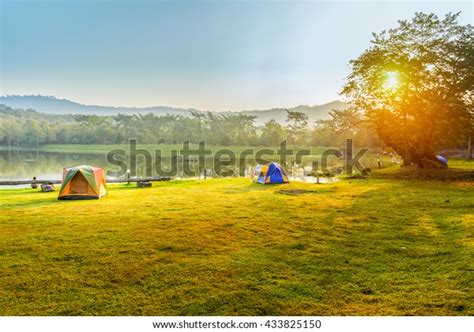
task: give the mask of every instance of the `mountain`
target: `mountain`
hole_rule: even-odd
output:
[[[67,121],[74,122],[75,120],[73,115],[69,114],[62,115],[60,114],[50,114],[42,113],[38,112],[33,109],[29,109],[13,108],[3,104],[0,104],[0,118],[3,116],[11,116],[23,118],[34,119],[38,120],[59,121]]]
[[[302,112],[308,115],[309,120],[309,124],[313,125],[315,121],[329,118],[329,112],[332,110],[341,110],[347,108],[347,104],[341,101],[335,101],[321,105],[310,106],[306,105],[301,105],[291,108],[286,109],[284,108],[275,108],[267,110],[242,111],[242,113],[257,116],[257,124],[261,125],[270,120],[273,119],[281,124],[285,124],[287,113],[286,111],[293,111]]]
[[[184,109],[160,106],[140,108],[132,107],[117,107],[109,106],[87,105],[82,104],[65,99],[61,99],[51,96],[37,96],[29,95],[27,96],[11,95],[0,96],[0,104],[4,104],[12,108],[33,109],[41,113],[54,114],[84,114],[111,115],[120,113],[137,114],[142,114],[153,113],[157,115],[175,114],[178,115],[189,115],[189,111],[194,109]]]
[[[135,107],[115,107],[109,106],[87,105],[82,104],[65,99],[61,99],[50,96],[33,96],[8,95],[4,96],[0,96],[0,104],[4,104],[12,108],[33,109],[41,113],[61,115],[59,114],[84,114],[111,115],[120,113],[129,114],[143,114],[152,113],[158,115],[164,115],[169,114],[185,116],[189,116],[191,111],[200,111],[195,109],[187,109],[162,106],[156,106],[139,108]],[[284,125],[286,118],[286,110],[293,111],[303,112],[308,115],[310,124],[320,119],[325,119],[329,117],[329,112],[333,109],[341,110],[348,106],[340,101],[334,101],[326,104],[312,106],[302,105],[288,109],[280,108],[276,108],[265,110],[255,110],[243,111],[240,113],[257,116],[256,121],[257,125],[262,125],[269,120],[273,119]],[[237,112],[220,112],[222,114],[235,113]]]

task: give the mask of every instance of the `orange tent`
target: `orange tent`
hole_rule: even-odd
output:
[[[64,200],[67,199],[98,199],[106,194],[106,185],[105,172],[103,168],[88,166],[84,165],[82,166],[68,167],[63,169],[63,177],[62,184],[58,199]]]

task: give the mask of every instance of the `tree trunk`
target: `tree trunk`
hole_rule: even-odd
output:
[[[467,156],[465,157],[469,160],[472,159],[472,136],[470,136],[468,142]]]
[[[444,166],[440,163],[436,157],[435,153],[429,149],[417,149],[413,147],[409,147],[404,149],[404,153],[401,155],[403,159],[403,167],[410,166],[415,166],[419,168],[443,168]]]

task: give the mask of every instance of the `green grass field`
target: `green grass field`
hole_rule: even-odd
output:
[[[248,179],[219,179],[203,181],[174,181],[155,184],[152,188],[139,189],[128,185],[110,186],[108,195],[102,199],[90,201],[57,201],[57,193],[42,193],[32,189],[0,190],[0,315],[473,315],[474,257],[474,181],[462,177],[445,181],[397,179],[391,170],[391,176],[371,178],[367,180],[344,180],[337,183],[321,185],[294,182],[286,185],[263,186],[251,183]],[[472,163],[463,163],[468,171]]]

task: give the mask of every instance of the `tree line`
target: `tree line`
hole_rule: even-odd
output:
[[[111,116],[87,115],[50,115],[37,112],[33,110],[14,109],[0,104],[0,145],[12,147],[19,146],[38,146],[48,144],[127,144],[131,139],[135,139],[141,144],[177,144],[186,141],[197,143],[204,140],[207,144],[219,146],[276,146],[284,140],[294,146],[342,146],[344,138],[352,138],[360,146],[381,146],[374,129],[368,123],[363,121],[355,112],[348,110],[331,110],[329,119],[310,124],[306,113],[287,111],[286,124],[281,124],[274,120],[270,120],[262,126],[257,126],[253,115],[237,114],[224,114],[192,111],[188,116],[172,115],[158,116],[152,113],[141,115],[118,114]]]

